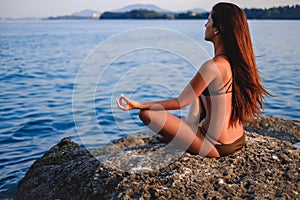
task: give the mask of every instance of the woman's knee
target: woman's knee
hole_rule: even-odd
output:
[[[150,111],[148,110],[140,110],[139,114],[139,118],[146,124],[149,124],[150,122]]]

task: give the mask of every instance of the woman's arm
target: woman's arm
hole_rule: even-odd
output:
[[[177,98],[173,98],[168,100],[159,101],[147,102],[138,102],[127,98],[126,96],[122,95],[121,95],[119,99],[116,99],[117,104],[119,108],[125,111],[131,110],[134,109],[139,109],[143,110],[147,109],[156,110],[171,110],[180,109],[180,106]]]
[[[215,69],[213,61],[208,61],[203,64],[199,70],[193,78],[180,94],[177,98],[173,98],[168,100],[149,102],[139,102],[129,99],[125,95],[121,95],[119,99],[115,99],[119,108],[126,111],[133,109],[140,109],[163,110],[173,110],[180,109],[187,106],[192,103],[195,98],[198,98],[211,81],[213,81],[215,77]]]
[[[206,112],[204,107],[203,102],[201,97],[197,98],[190,104],[190,106],[189,111],[185,119],[183,120],[190,124],[199,124],[206,116]]]

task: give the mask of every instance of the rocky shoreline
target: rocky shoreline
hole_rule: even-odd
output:
[[[82,148],[67,137],[62,140],[33,164],[19,184],[15,199],[155,199],[299,199],[300,193],[300,149],[295,147],[294,144],[300,142],[300,122],[272,117],[263,117],[245,125],[247,145],[240,151],[233,155],[217,159],[205,158],[170,148],[164,151],[166,145],[157,142],[150,135],[140,134],[121,139],[103,148],[90,150]]]

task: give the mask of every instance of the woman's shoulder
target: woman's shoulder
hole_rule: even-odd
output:
[[[216,68],[217,68],[220,73],[224,76],[230,75],[231,77],[232,72],[230,63],[227,57],[223,55],[219,55],[217,56],[216,56],[212,59]]]
[[[221,55],[217,55],[212,59],[215,64],[220,65],[228,65],[230,66],[229,58],[225,55],[223,54],[219,54]]]
[[[215,59],[210,59],[208,60],[207,60],[204,62],[200,68],[201,69],[213,70],[216,66],[217,68],[216,63],[214,60]]]
[[[213,58],[209,60],[208,60],[205,62],[203,64],[200,68],[200,71],[208,71],[213,73],[215,72],[220,73],[221,71],[221,74],[230,72],[231,74],[231,67],[229,62],[228,59],[227,59],[223,57],[218,56]]]

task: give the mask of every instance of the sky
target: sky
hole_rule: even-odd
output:
[[[121,8],[125,6],[138,3],[141,4],[153,4],[167,10],[176,11],[186,10],[196,8],[200,8],[209,11],[213,5],[221,1],[215,0],[0,0],[0,17],[18,18],[31,17],[43,17],[63,15],[69,14],[80,11],[86,9],[90,9],[102,12]],[[228,1],[224,0],[222,1],[230,2],[234,3],[238,5],[242,8],[267,8],[279,6],[292,5],[299,4],[300,2],[299,0],[240,0]]]

